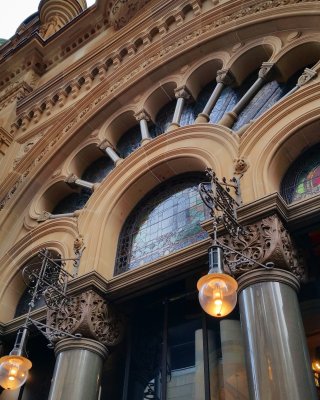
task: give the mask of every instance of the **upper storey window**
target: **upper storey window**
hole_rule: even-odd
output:
[[[200,222],[209,217],[208,213],[198,193],[198,184],[203,179],[203,175],[194,173],[181,175],[170,179],[154,189],[140,202],[129,216],[122,230],[119,243],[116,265],[116,274],[136,268],[161,257],[172,253],[206,237],[206,233],[201,229]]]
[[[317,145],[303,153],[289,168],[281,184],[281,194],[289,204],[290,203],[301,200],[316,194],[320,193],[320,145]]]

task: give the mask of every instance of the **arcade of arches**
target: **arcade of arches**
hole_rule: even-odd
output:
[[[32,318],[68,334],[54,337],[54,351],[47,348],[45,337],[31,327],[27,348],[33,364],[26,384],[16,391],[0,390],[0,400],[307,400],[320,399],[320,124],[319,112],[320,62],[319,0],[264,1],[198,0],[98,1],[88,9],[84,0],[42,0],[36,13],[25,19],[11,39],[0,42],[0,232],[0,356],[8,354],[29,307],[31,297],[21,272],[28,265],[36,274],[40,267],[39,250],[47,247],[70,273],[78,272],[68,285],[69,301],[53,311],[40,296],[31,311]],[[239,285],[236,310],[222,320],[209,317],[200,309],[195,282],[207,272],[211,230],[210,215],[198,192],[198,184],[206,181],[205,168],[212,168],[219,178],[239,178],[242,201],[237,213],[240,223],[248,227],[251,236],[232,238],[222,232],[224,242],[260,263],[273,262],[275,267],[271,271],[244,265],[234,273]],[[73,266],[72,259],[81,246],[80,265]],[[81,340],[71,337],[81,332]],[[54,287],[56,277],[49,282]]]

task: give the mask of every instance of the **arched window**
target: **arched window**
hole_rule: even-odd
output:
[[[125,158],[135,150],[140,147],[141,143],[141,134],[140,127],[139,125],[135,125],[135,126],[131,128],[122,135],[116,146],[118,151],[121,158]]]
[[[135,208],[127,219],[120,235],[116,265],[116,274],[136,268],[161,257],[172,253],[208,236],[200,227],[200,222],[208,218],[209,214],[198,193],[198,185],[201,181],[206,180],[202,173],[189,173],[172,178],[159,185],[146,196]]]
[[[83,188],[76,192],[72,193],[61,199],[55,207],[52,212],[52,214],[60,214],[71,213],[84,207],[91,195],[91,190]],[[89,165],[83,173],[80,178],[91,183],[98,183],[102,181],[112,170],[114,168],[114,164],[109,158],[104,156],[99,158]]]
[[[290,166],[281,183],[281,194],[288,203],[301,200],[316,194],[320,193],[320,144],[319,144],[306,151]]]

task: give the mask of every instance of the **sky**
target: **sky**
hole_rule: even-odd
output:
[[[14,34],[19,25],[30,15],[37,11],[40,0],[2,0],[0,4],[1,9],[0,14],[0,38],[7,39],[11,38]],[[95,0],[87,0],[88,7],[95,3]],[[1,6],[1,3],[6,3]]]

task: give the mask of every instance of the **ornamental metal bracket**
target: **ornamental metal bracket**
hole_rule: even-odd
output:
[[[42,264],[36,263],[30,264],[25,267],[22,272],[23,279],[28,289],[31,299],[29,303],[29,307],[24,326],[27,329],[30,324],[34,325],[47,339],[51,345],[54,339],[59,336],[77,338],[82,336],[78,334],[73,335],[51,327],[35,320],[31,319],[30,315],[35,306],[37,300],[42,296],[48,308],[55,311],[59,311],[62,306],[69,303],[70,299],[67,295],[67,288],[69,279],[76,277],[82,253],[84,249],[83,243],[80,239],[80,244],[76,241],[74,246],[75,258],[61,258],[54,255],[46,248],[42,249],[38,252],[38,256]],[[65,268],[67,261],[73,261],[73,274],[69,273]]]
[[[237,211],[242,203],[240,187],[240,180],[242,176],[234,177],[228,181],[224,176],[220,181],[215,172],[210,168],[206,168],[206,174],[211,182],[203,182],[199,184],[199,193],[204,204],[209,208],[212,219],[213,227],[213,231],[210,235],[214,246],[219,246],[224,249],[224,257],[233,254],[238,254],[237,261],[227,263],[232,271],[245,265],[249,266],[256,265],[265,269],[271,269],[275,266],[271,262],[264,264],[250,258],[234,249],[227,246],[220,240],[218,240],[218,225],[222,223],[225,229],[231,237],[239,237],[240,235],[246,237],[249,233],[243,226],[239,224],[237,216]],[[232,189],[234,193],[234,198],[230,193]]]

